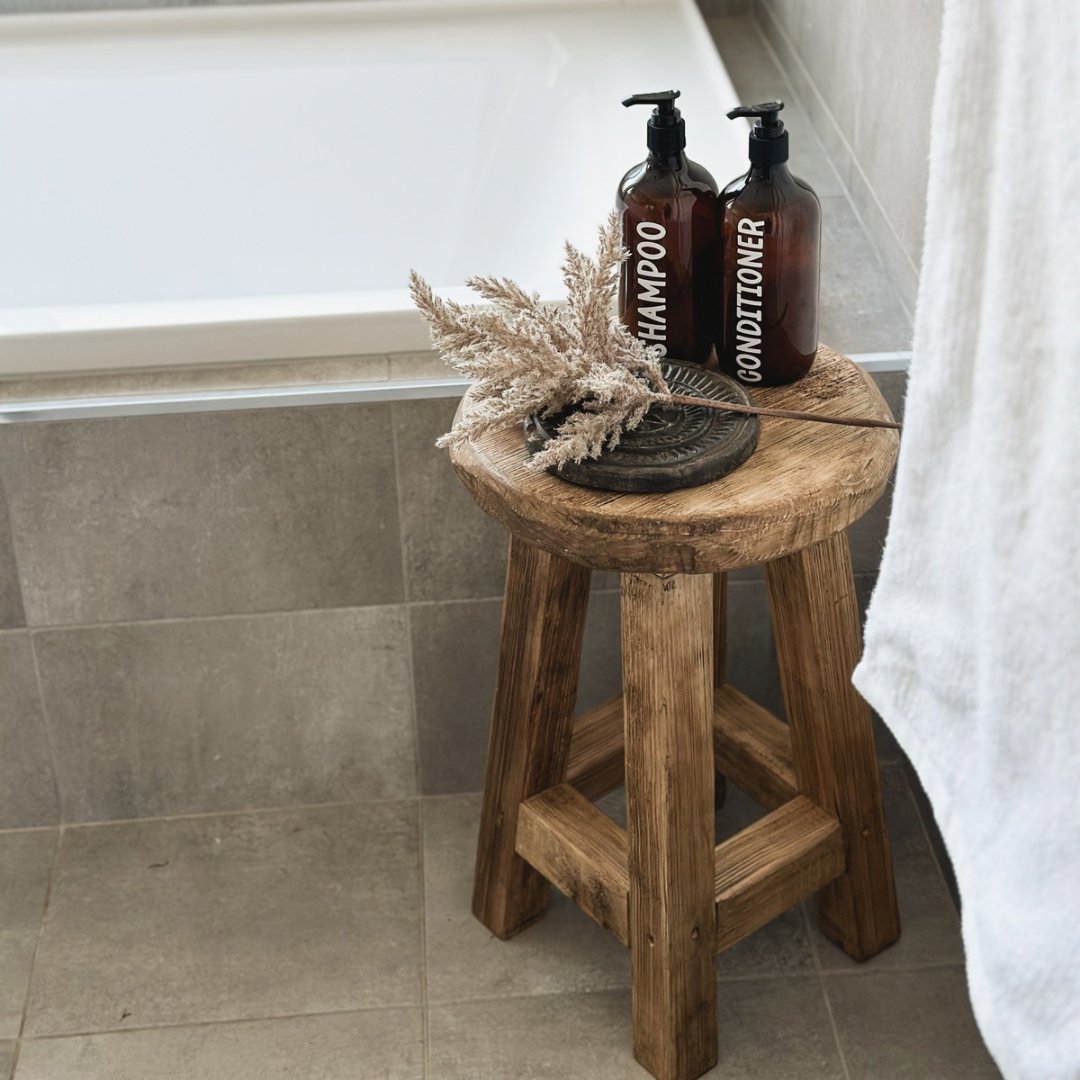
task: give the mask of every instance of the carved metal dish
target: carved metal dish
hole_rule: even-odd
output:
[[[548,470],[554,475],[578,485],[607,490],[634,492],[661,492],[703,484],[722,477],[746,461],[756,448],[760,424],[756,416],[718,411],[701,406],[653,406],[637,429],[624,434],[618,446],[595,459]],[[751,398],[740,384],[723,374],[673,360],[663,361],[664,376],[673,392],[750,404]],[[540,450],[569,414],[569,410],[545,418],[531,417],[525,426],[527,446],[532,454]]]

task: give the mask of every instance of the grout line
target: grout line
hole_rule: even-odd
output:
[[[763,32],[763,27],[749,9],[744,16],[735,16],[741,20],[745,19],[749,23],[777,72],[776,87],[788,104],[793,104],[804,110],[803,95],[798,93],[788,74],[788,69],[783,63]],[[819,132],[811,119],[809,135],[822,153],[828,166],[842,191],[846,193],[847,189],[833,156],[827,150]],[[739,84],[742,80],[736,80],[728,71],[729,77],[741,99],[746,100],[754,95],[744,93]],[[722,62],[727,66],[719,38],[714,34],[713,40]],[[833,196],[819,194],[822,201]],[[808,110],[806,116],[810,119]]]
[[[202,1027],[260,1023],[274,1021],[397,1011],[410,1011],[499,1002],[507,1000],[526,1001],[571,996],[592,996],[606,993],[626,995],[631,991],[630,984],[609,986],[594,990],[551,990],[534,993],[518,992],[430,1000],[426,1008],[419,1003],[397,1002],[388,1004],[358,1005],[347,1008],[242,1017],[209,1018],[150,1024],[121,1028],[95,1028],[45,1033],[22,1037],[31,1041],[46,1041],[162,1030],[191,1029]],[[717,976],[717,982],[720,986],[752,982],[808,981],[819,977],[816,971],[798,972],[775,971],[741,975]],[[888,974],[963,968],[962,961],[895,967],[868,972],[864,969],[853,969],[849,971],[828,971],[827,976],[846,975],[857,977],[872,977],[876,974]]]
[[[836,977],[847,979],[872,979],[879,976],[908,973],[929,972],[944,970],[961,969],[965,967],[964,959],[948,960],[926,961],[875,967],[869,967],[864,964],[854,967],[832,968],[823,968],[821,974],[824,981]]]
[[[834,130],[877,210],[896,243],[896,247],[917,281],[919,276],[919,271],[899,236],[893,223],[879,199],[876,191],[865,174],[858,158],[786,30],[763,1],[755,5],[754,22],[762,39],[781,72],[785,73],[788,69],[779,56],[761,21],[762,11],[777,35],[784,43],[822,110],[824,117]],[[827,154],[857,218],[893,288],[909,322],[913,321],[912,313],[906,299],[897,287],[881,253],[880,246],[873,238],[855,201],[851,195],[851,188],[834,162],[831,154]],[[825,142],[818,137],[823,147]]]
[[[500,593],[486,596],[451,598],[435,600],[426,600],[410,601],[410,607],[431,607],[452,604],[467,604],[490,603],[497,600],[501,603],[504,599],[504,593]],[[618,585],[610,587],[590,589],[589,596],[609,595],[621,593]],[[595,570],[594,573],[619,572],[613,571]]]
[[[275,815],[347,807],[371,807],[458,798],[477,798],[483,792],[471,790],[465,791],[406,796],[392,798],[343,800],[320,803],[218,810],[146,817],[109,819],[100,821],[68,822],[51,825],[0,829],[0,836],[23,833],[100,828],[249,815]]]
[[[64,831],[62,825],[58,830],[54,842],[49,872],[49,876],[43,901],[38,930],[27,975],[23,1005],[11,1063],[10,1077],[14,1079],[18,1066],[31,998],[35,970],[39,952],[43,938],[57,870],[61,845]]]
[[[858,157],[803,60],[801,55],[782,24],[773,14],[766,3],[759,3],[756,9],[765,11],[766,17],[786,46],[822,109],[825,117],[840,140],[852,163],[858,172],[898,245],[912,272],[917,276],[918,268],[904,246],[876,192],[863,170]],[[782,73],[787,70],[760,20],[755,16],[754,21],[762,38]],[[844,181],[843,175],[832,163],[839,179],[850,197],[850,189]]]
[[[824,1003],[835,1045],[840,1061],[844,1080],[852,1080],[824,979],[820,953],[820,944],[818,932],[809,910],[808,901],[804,901],[800,906],[802,910],[804,922],[809,935],[814,968],[820,994]]]
[[[253,1017],[212,1018],[118,1028],[97,1028],[60,1032],[52,1032],[26,1037],[28,1041],[42,1042],[78,1038],[87,1038],[104,1035],[122,1035],[163,1030],[196,1029],[202,1027],[235,1025],[360,1014],[417,1010],[422,1007],[418,1004],[395,1003],[387,1005],[358,1005],[350,1008],[279,1014]]]
[[[840,1059],[844,1080],[852,1080],[846,1059],[823,975],[823,967],[821,962],[819,934],[809,911],[808,901],[803,901],[800,906],[810,942],[814,970],[822,999],[824,1003],[835,1045]]]
[[[34,625],[25,628],[33,634],[37,634],[164,624],[180,624],[226,620],[276,618],[293,615],[302,616],[361,611],[390,611],[403,606],[407,603],[404,599],[380,603],[286,609],[261,610],[246,612],[230,612],[153,617],[137,619],[125,619]]]
[[[340,800],[321,803],[232,809],[143,817],[109,819],[100,821],[74,822],[63,822],[58,827],[65,831],[84,829],[120,827],[124,826],[252,815],[282,815],[287,813],[348,807],[370,807],[414,803],[420,797],[413,795],[393,798]]]
[[[852,1080],[850,1070],[846,1059],[830,997],[823,978],[819,975],[819,985],[825,1006],[834,1040],[839,1056],[845,1080]]]
[[[810,944],[814,970],[816,974],[820,976],[822,969],[820,958],[818,931],[808,909],[809,900],[803,900],[799,905]]]
[[[812,970],[796,972],[785,971],[759,972],[750,974],[718,975],[716,981],[719,986],[736,985],[749,982],[818,981],[823,988],[826,979],[836,975],[858,978],[870,978],[882,974],[907,973],[949,969],[963,969],[963,963],[958,961],[897,966],[869,971],[865,968],[822,971]],[[434,1009],[465,1005],[490,1003],[508,1000],[527,1000],[579,995],[588,996],[604,993],[629,993],[632,987],[628,984],[619,986],[609,986],[594,990],[584,989],[545,990],[536,993],[516,992],[429,1000],[428,1007]]]
[[[232,620],[276,618],[291,616],[307,616],[360,611],[369,612],[391,611],[404,607],[427,607],[448,604],[466,604],[502,601],[503,597],[501,593],[469,597],[451,597],[434,600],[401,600],[382,603],[242,612],[230,612],[114,620],[91,621],[78,623],[43,624],[35,626],[4,628],[0,634],[29,633],[33,635],[106,629]],[[597,594],[619,592],[617,587],[592,590]]]
[[[62,824],[58,822],[50,825],[28,826],[20,826],[8,828],[0,828],[0,837],[9,835],[51,831],[58,830]]]
[[[404,613],[406,641],[405,649],[407,688],[412,725],[414,764],[414,782],[417,798],[415,813],[417,852],[417,870],[419,921],[419,946],[422,1046],[422,1073],[427,1077],[429,1054],[428,1032],[426,942],[426,899],[423,831],[424,818],[423,805],[420,799],[422,791],[422,771],[419,724],[416,703],[413,646],[409,600],[411,582],[408,565],[406,536],[407,532],[401,477],[401,459],[396,418],[396,406],[391,405],[391,435],[398,523],[398,544],[401,563],[402,587],[405,598]]]

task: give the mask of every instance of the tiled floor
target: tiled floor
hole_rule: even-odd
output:
[[[0,1078],[18,1080],[365,1080],[377,1078],[451,1080],[610,1080],[645,1076],[630,1052],[628,954],[561,896],[545,920],[508,943],[495,940],[470,914],[470,889],[479,800],[474,794],[416,799],[166,819],[0,833]],[[807,911],[797,907],[719,959],[720,1065],[710,1076],[742,1080],[978,1080],[998,1076],[977,1034],[966,999],[958,921],[900,766],[886,762],[883,771],[904,928],[902,941],[868,965],[854,965],[818,934]],[[732,789],[717,822],[722,836],[750,822],[756,810]],[[619,798],[613,795],[604,808],[620,819]]]

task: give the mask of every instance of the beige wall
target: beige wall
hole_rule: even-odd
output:
[[[909,311],[914,307],[922,245],[932,97],[936,74],[942,0],[758,0],[755,15],[813,122]]]

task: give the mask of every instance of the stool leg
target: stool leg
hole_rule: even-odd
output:
[[[713,686],[713,578],[707,575],[662,577],[624,573],[622,580],[622,636],[630,893],[630,926],[634,1051],[639,1062],[661,1080],[693,1080],[717,1062],[713,770],[711,725]]]
[[[900,930],[890,850],[886,829],[869,708],[849,681],[861,651],[860,623],[846,534],[840,533],[811,547],[767,564],[767,580],[785,705],[790,725],[794,763],[800,791],[827,811],[836,813],[843,829],[847,862],[845,874],[819,892],[819,915],[822,931],[854,959],[867,960],[898,939]]]
[[[487,750],[486,772],[474,883],[473,913],[500,939],[512,936],[543,916],[548,900],[548,882],[514,852],[520,802],[564,780],[569,748],[590,576],[590,570],[511,537],[502,621],[496,692]]]

